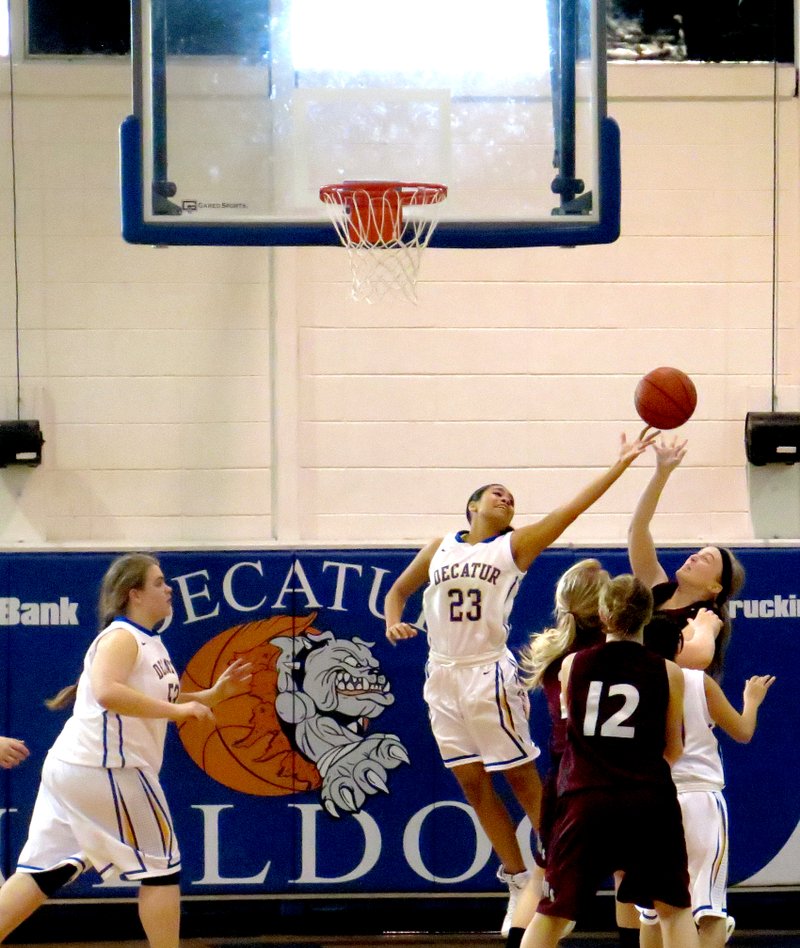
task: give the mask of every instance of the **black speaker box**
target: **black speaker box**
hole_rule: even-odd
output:
[[[0,467],[6,467],[13,464],[36,466],[40,465],[42,460],[42,448],[44,441],[38,420],[17,420],[15,421],[0,421]]]
[[[747,412],[745,427],[745,439],[746,455],[749,462],[759,466],[771,463],[792,464],[800,461],[800,413],[774,412]]]

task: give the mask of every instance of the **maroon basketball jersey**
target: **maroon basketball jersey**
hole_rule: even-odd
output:
[[[559,772],[558,787],[559,795],[595,788],[629,787],[640,783],[669,785],[671,781],[669,765],[664,758],[666,718],[669,696],[669,684],[665,661],[634,641],[613,641],[578,652],[573,660],[567,691],[567,743]]]
[[[542,676],[542,686],[552,724],[552,728],[549,748],[552,768],[558,766],[566,744],[566,720],[562,718],[561,699],[561,687],[559,675],[564,658],[569,654],[605,642],[605,635],[599,627],[588,627],[578,626],[572,646],[565,653],[552,661],[545,670]]]

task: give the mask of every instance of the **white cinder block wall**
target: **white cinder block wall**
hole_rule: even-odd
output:
[[[631,398],[638,377],[658,364],[676,364],[694,376],[701,402],[686,429],[691,451],[665,494],[655,531],[662,542],[746,542],[753,539],[743,440],[745,411],[771,409],[774,386],[780,410],[800,410],[798,251],[800,120],[792,67],[779,67],[776,108],[771,65],[611,64],[609,112],[621,125],[623,154],[623,237],[609,247],[427,252],[417,307],[394,301],[371,306],[350,301],[347,255],[334,248],[151,248],[126,245],[119,236],[117,127],[131,109],[127,62],[19,62],[14,73],[14,165],[8,71],[0,71],[0,371],[3,419],[16,418],[18,337],[22,418],[40,418],[47,441],[43,466],[0,470],[0,544],[3,548],[416,543],[460,524],[466,494],[488,480],[503,480],[516,494],[519,520],[539,515],[566,499],[615,456],[619,432],[638,430]],[[650,473],[651,459],[640,462],[563,539],[575,543],[621,542],[636,497]],[[773,189],[773,141],[777,130],[778,200]],[[779,211],[779,240],[773,241],[773,207]]]

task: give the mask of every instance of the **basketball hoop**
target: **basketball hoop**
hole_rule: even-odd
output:
[[[409,301],[416,302],[416,282],[422,253],[427,246],[438,221],[438,207],[447,195],[447,187],[439,184],[408,183],[389,181],[348,181],[320,188],[320,198],[325,204],[331,220],[344,247],[348,250],[353,280],[352,295],[354,299],[375,302],[391,291],[400,291]]]

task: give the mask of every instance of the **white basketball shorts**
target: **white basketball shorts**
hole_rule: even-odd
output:
[[[727,918],[727,894],[729,845],[727,808],[722,792],[709,790],[679,790],[678,797],[681,807],[687,851],[693,916],[696,923],[705,916]],[[657,922],[657,916],[651,909],[641,911],[642,922],[652,924]]]
[[[105,769],[68,764],[48,756],[44,764],[41,783],[30,823],[28,839],[20,854],[17,869],[21,872],[36,872],[72,863],[82,870],[92,865],[102,877],[114,872],[124,881],[134,881],[175,873],[180,867],[180,854],[167,804],[156,775],[144,769]]]
[[[541,752],[531,739],[528,720],[529,704],[527,692],[519,680],[517,664],[510,652],[505,656],[488,664],[476,665],[448,664],[432,661],[428,662],[424,696],[429,709],[432,730],[445,766],[450,768],[481,761],[488,772],[510,769],[535,759]]]

